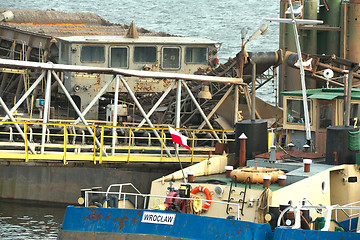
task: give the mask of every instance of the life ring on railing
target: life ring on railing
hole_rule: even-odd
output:
[[[202,186],[198,186],[196,187],[192,190],[191,194],[195,194],[199,192],[200,191],[205,193],[207,201],[204,203],[201,209],[202,209],[202,212],[207,211],[211,204],[210,200],[211,201],[212,199],[211,194],[208,188]],[[195,209],[193,210],[197,212],[200,211],[199,207],[198,209]]]

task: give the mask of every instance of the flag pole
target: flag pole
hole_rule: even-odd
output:
[[[190,150],[190,148],[187,143],[187,137],[182,135],[171,127],[169,126],[168,126],[171,137],[174,145],[175,151],[175,153],[179,161],[185,184],[187,184],[186,178],[179,155],[179,151],[178,150],[180,145],[184,146],[186,149]]]
[[[178,144],[175,144],[175,148],[176,148],[175,152],[177,157],[178,158],[182,173],[184,179],[184,183],[187,184],[186,178],[184,172],[180,158],[177,149],[178,151],[178,146],[179,148]]]

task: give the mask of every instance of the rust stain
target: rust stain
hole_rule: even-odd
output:
[[[135,218],[133,216],[131,219],[134,224],[137,224],[137,222]]]
[[[245,228],[245,231],[248,227],[247,225]]]
[[[136,216],[139,217],[142,211],[138,211]]]
[[[90,209],[90,213],[91,212],[87,217],[84,218],[90,220],[94,223],[94,222],[98,221],[103,218],[108,218],[109,216],[104,217],[101,212],[100,214],[99,212],[99,208],[98,210],[92,209]]]
[[[235,222],[232,222],[233,226],[235,226]]]
[[[119,230],[121,230],[127,222],[127,217],[125,216],[121,218],[119,224]]]

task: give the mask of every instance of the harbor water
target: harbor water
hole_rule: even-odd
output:
[[[153,31],[161,31],[172,34],[191,37],[206,38],[222,42],[219,54],[220,63],[224,63],[229,57],[234,57],[241,48],[241,28],[248,27],[248,38],[263,23],[269,24],[269,31],[264,35],[259,37],[246,45],[246,51],[277,51],[279,39],[278,35],[279,31],[278,23],[269,23],[264,18],[279,18],[279,1],[255,0],[244,1],[234,0],[223,1],[211,0],[199,0],[195,1],[187,0],[172,1],[164,0],[151,1],[147,0],[124,1],[120,0],[89,0],[85,1],[75,0],[70,1],[60,0],[47,1],[43,0],[28,1],[24,0],[0,0],[0,7],[10,9],[16,8],[39,9],[43,10],[50,9],[69,12],[92,12],[98,14],[111,22],[129,24],[134,21],[137,26]],[[16,203],[0,201],[0,239],[55,239],[65,211],[65,207],[53,206],[23,203]],[[271,82],[265,87],[259,89],[257,96],[273,104],[274,100],[275,84]]]

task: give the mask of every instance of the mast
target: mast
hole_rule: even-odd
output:
[[[297,27],[296,25],[299,24],[322,24],[323,22],[324,21],[316,20],[306,20],[302,19],[296,20],[293,7],[292,2],[293,1],[289,0],[289,6],[291,17],[291,19],[289,19],[277,18],[279,19],[269,18],[265,20],[280,22],[283,23],[291,23],[293,26],[295,41],[297,50],[299,66],[300,66],[300,73],[302,90],[303,102],[304,115],[305,119],[305,124],[306,136],[307,144],[310,145],[311,139],[311,135],[310,124],[308,108],[307,99],[306,89],[305,78],[305,72],[304,70],[302,56]]]

